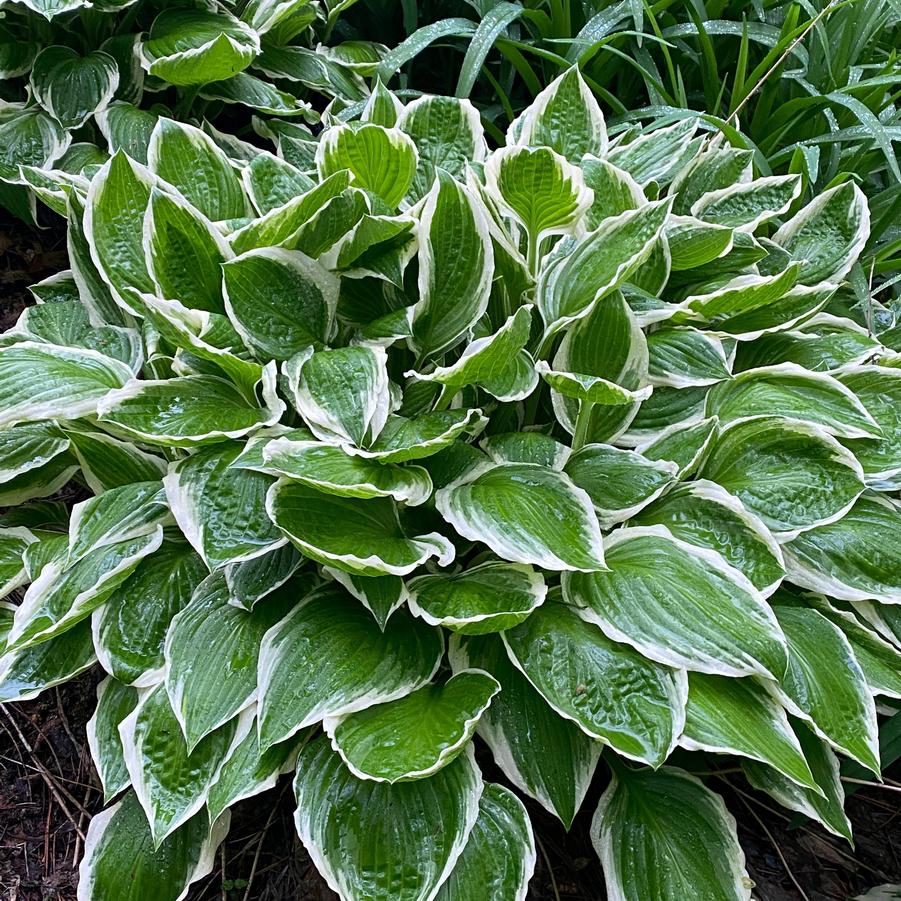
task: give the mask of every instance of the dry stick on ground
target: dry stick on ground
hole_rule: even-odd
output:
[[[535,840],[542,855],[545,865],[547,868],[554,896],[556,901],[560,901],[560,897],[552,867],[543,844],[538,836],[535,834]]]
[[[63,789],[57,785],[53,777],[36,756],[30,744],[24,735],[10,712],[6,707],[2,707],[3,712],[15,731],[26,750],[31,756],[37,770],[44,780],[56,801],[82,841],[86,840],[85,836],[69,809],[62,795]]]
[[[277,811],[280,809],[281,801],[287,787],[287,783],[282,789],[279,795],[276,803],[272,808],[265,824],[260,834],[256,847],[249,875],[245,892],[243,897],[243,901],[249,901],[251,890],[255,876],[263,843]]]

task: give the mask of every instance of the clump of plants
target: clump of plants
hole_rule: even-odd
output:
[[[891,332],[851,319],[844,281],[867,247],[871,219],[865,194],[849,179],[814,194],[800,175],[756,176],[752,151],[731,145],[697,119],[611,137],[594,95],[574,67],[541,92],[492,151],[469,101],[428,95],[406,103],[379,84],[364,105],[277,156],[162,115],[150,131],[144,161],[122,149],[73,180],[45,167],[39,196],[67,218],[71,269],[33,287],[37,301],[1,339],[0,376],[3,592],[27,587],[19,604],[3,604],[0,699],[25,700],[99,663],[106,672],[88,734],[109,807],[91,822],[78,888],[81,901],[176,901],[211,868],[234,805],[294,771],[297,831],[324,879],[344,900],[524,899],[536,858],[531,824],[519,794],[532,798],[570,827],[598,768],[608,781],[590,829],[612,899],[750,899],[752,889],[731,814],[690,763],[729,754],[755,788],[850,840],[838,756],[880,773],[875,696],[901,697],[901,374]],[[473,740],[486,744],[508,784],[487,783],[474,757]],[[48,497],[75,478],[90,495],[69,511]]]

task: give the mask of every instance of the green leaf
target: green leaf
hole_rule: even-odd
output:
[[[852,180],[819,194],[773,234],[773,240],[791,254],[792,259],[802,262],[799,278],[802,284],[813,285],[823,282],[838,283],[848,274],[866,244],[870,231],[870,215],[866,196]]]
[[[121,150],[134,160],[143,165],[147,164],[150,139],[159,116],[147,110],[141,109],[129,103],[117,100],[112,102],[106,109],[96,114],[95,120],[98,128],[106,140],[109,153],[114,154]]]
[[[99,352],[85,348],[68,348],[31,341],[23,341],[0,349],[0,426],[7,427],[23,422],[36,422],[60,418],[75,418],[95,413],[101,400],[113,390],[122,387],[133,375],[128,366]]]
[[[133,443],[119,440],[102,432],[77,429],[69,425],[66,430],[72,449],[81,467],[82,474],[90,489],[96,494],[136,482],[159,480],[166,472],[166,461],[139,448]]]
[[[123,747],[117,726],[134,710],[138,700],[138,691],[110,677],[106,677],[97,687],[97,707],[86,728],[88,743],[93,761],[102,785],[105,804],[130,785],[130,778],[125,764]]]
[[[420,236],[418,286],[419,299],[414,307],[412,343],[421,358],[436,356],[453,347],[466,332],[473,327],[486,311],[494,272],[494,254],[489,232],[488,218],[481,202],[471,191],[448,174],[440,170],[422,208],[419,227]]]
[[[337,585],[326,585],[305,596],[262,640],[259,661],[259,726],[260,746],[264,750],[329,716],[338,716],[404,697],[429,682],[437,670],[444,650],[441,632],[399,610],[381,629],[371,614]]]
[[[734,676],[757,674],[770,678],[784,672],[786,656],[785,640],[770,608],[749,580],[714,551],[697,547],[678,539],[662,526],[619,529],[608,536],[605,547],[609,572],[567,574],[563,580],[564,597],[590,622],[597,623],[609,638],[630,644],[647,657],[665,665],[688,668],[695,671]]]
[[[585,223],[588,229],[592,230],[598,227],[604,219],[638,208],[646,204],[647,200],[641,187],[627,172],[618,168],[607,161],[587,154],[580,163],[585,183],[593,192],[593,201],[587,212]]]
[[[647,258],[660,235],[670,210],[671,201],[664,199],[604,220],[597,228],[580,239],[570,253],[556,257],[542,268],[536,292],[537,304],[544,321],[547,336],[555,333],[568,324],[589,315],[596,304],[627,278]]]
[[[325,572],[341,585],[370,611],[383,632],[389,618],[410,597],[403,580],[399,576],[387,575],[372,577],[360,576],[331,567],[324,567]]]
[[[393,785],[355,778],[331,749],[324,735],[308,743],[300,753],[294,787],[298,805],[294,820],[301,839],[329,886],[346,898],[391,897],[393,901],[415,901],[433,896],[460,856],[476,820],[483,783],[471,750],[430,778]]]
[[[532,358],[526,349],[531,331],[531,305],[525,305],[512,314],[495,333],[472,341],[455,362],[447,366],[438,366],[429,372],[408,371],[403,374],[421,381],[438,382],[450,390],[456,390],[469,385],[477,385],[499,400],[506,402],[520,400],[529,395],[536,387],[538,378]]]
[[[81,864],[78,891],[80,896],[95,901],[138,901],[151,896],[157,901],[178,901],[185,896],[189,885],[212,872],[216,858],[215,852],[229,829],[229,815],[219,818],[212,826],[205,812],[199,812],[156,847],[144,812],[134,793],[130,792],[120,802],[92,817],[85,844],[85,853]]]
[[[252,610],[256,604],[281,586],[292,576],[302,563],[302,558],[299,552],[288,543],[274,548],[261,555],[239,563],[228,565],[224,570],[229,592],[229,602],[245,610]]]
[[[573,723],[559,716],[511,662],[499,637],[487,636],[452,637],[448,655],[454,673],[475,668],[489,672],[501,685],[501,691],[481,717],[477,731],[490,748],[497,764],[512,783],[560,819],[565,828],[569,829],[586,793],[600,755],[601,744],[591,739]]]
[[[286,542],[265,514],[265,495],[273,479],[251,470],[231,467],[243,448],[238,444],[218,444],[172,464],[164,482],[168,501],[180,529],[211,570],[257,557]]]
[[[5,427],[0,432],[0,484],[5,484],[31,471],[42,467],[69,450],[70,440],[55,422],[39,422],[35,423],[24,423],[17,426]],[[4,356],[0,351],[0,367]]]
[[[774,532],[792,534],[842,518],[863,490],[862,472],[854,457],[819,426],[782,419],[766,417],[734,422],[722,430],[702,469],[702,475],[714,481],[739,498],[747,509],[758,516]]]
[[[672,215],[664,232],[667,249],[658,248],[657,252],[664,255],[662,266],[666,278],[671,270],[677,272],[695,269],[705,265],[729,253],[733,246],[734,238],[733,230],[728,227],[704,222],[696,218]],[[650,283],[642,281],[643,286],[648,287]]]
[[[387,498],[360,499],[337,497],[282,478],[271,488],[267,497],[266,507],[271,519],[303,554],[323,564],[360,575],[405,575],[435,556],[440,565],[448,565],[454,558],[454,547],[444,536],[434,532],[408,537],[402,527],[394,502]]]
[[[852,390],[846,387],[838,380],[824,373],[812,373],[793,363],[784,363],[779,365],[750,370],[740,373],[731,381],[715,386],[707,397],[707,413],[718,416],[722,423],[762,416],[779,416],[811,423],[820,427],[831,435],[844,438],[880,438],[882,433],[878,425]]]
[[[703,194],[691,207],[692,215],[709,222],[721,224],[753,233],[759,225],[786,212],[800,194],[802,185],[800,176],[795,175],[765,177],[748,182],[739,183]]]
[[[512,217],[528,233],[533,264],[541,241],[550,235],[573,233],[594,199],[593,191],[586,186],[581,170],[549,148],[508,147],[499,149],[491,155],[485,166],[486,188],[502,212]]]
[[[435,504],[446,521],[461,535],[471,541],[481,541],[500,557],[515,562],[538,565],[550,570],[578,570],[591,571],[605,568],[603,546],[599,525],[588,495],[561,472],[541,465],[506,463],[478,469],[435,493]]]
[[[260,214],[264,215],[284,205],[313,188],[315,184],[310,177],[283,159],[264,151],[260,151],[243,170],[242,176],[245,189],[253,204]]]
[[[817,821],[828,831],[851,842],[852,838],[851,824],[844,811],[845,794],[840,776],[839,762],[832,750],[801,722],[795,722],[794,728],[810,769],[816,781],[819,791],[803,788],[767,765],[748,760],[742,760],[742,768],[751,786],[770,795],[782,806],[801,813]]]
[[[562,470],[571,455],[571,448],[540,432],[530,431],[528,432],[510,432],[488,436],[480,443],[483,450],[495,463],[534,463]]]
[[[364,710],[324,720],[323,727],[348,769],[359,778],[391,783],[414,780],[432,776],[459,756],[471,740],[479,719],[501,687],[494,678],[479,670],[457,672],[445,683],[430,683],[402,698],[368,707]]]
[[[678,193],[674,208],[676,212],[683,215],[689,213],[693,205],[705,194],[735,185],[748,183],[751,179],[753,150],[725,145],[709,146],[695,157],[673,180],[671,191]]]
[[[170,624],[165,643],[166,688],[172,708],[187,741],[188,752],[192,752],[201,740],[254,703],[257,698],[257,665],[263,635],[290,611],[297,597],[290,588],[284,589],[250,612],[232,605],[224,574],[217,573],[208,577],[195,591],[188,605],[175,615]]]
[[[342,448],[316,441],[276,438],[263,448],[263,471],[337,496],[363,498],[390,497],[411,507],[425,503],[432,494],[432,482],[426,470],[417,466],[402,467],[396,464],[384,464],[361,457],[349,456]]]
[[[602,741],[624,756],[655,766],[660,766],[675,746],[684,724],[687,687],[684,672],[657,665],[628,646],[611,641],[594,625],[584,620],[571,608],[559,602],[547,602],[521,624],[503,633],[502,637],[511,659],[555,711],[575,723],[588,735]]]
[[[173,447],[192,447],[243,436],[254,430],[277,421],[284,407],[274,392],[274,366],[263,369],[262,389],[269,409],[251,406],[231,383],[211,375],[192,375],[161,380],[133,380],[120,389],[107,394],[97,409],[99,421],[147,443]]]
[[[317,114],[309,103],[277,88],[269,82],[251,75],[246,72],[241,72],[226,79],[206,84],[200,89],[200,95],[206,100],[223,102],[227,104],[240,104],[273,116],[305,116],[309,119],[316,118]]]
[[[171,707],[164,685],[160,684],[142,694],[135,709],[119,726],[126,763],[135,793],[146,815],[154,848],[159,850],[164,841],[190,820],[204,805],[210,788],[233,750],[246,735],[252,723],[248,713],[224,726],[201,741],[193,751],[189,750],[177,719]]]
[[[503,631],[520,623],[545,601],[547,588],[540,573],[525,565],[491,562],[468,568],[457,574],[431,574],[415,577],[407,583],[410,611],[432,625],[440,625],[460,634],[480,634]]]
[[[783,546],[788,577],[799,586],[837,598],[852,601],[876,600],[882,603],[901,603],[901,509],[895,500],[876,494],[865,494],[838,520],[803,532]]]
[[[746,509],[738,499],[713,482],[701,479],[676,486],[663,497],[637,514],[630,523],[642,526],[661,525],[670,530],[675,537],[694,545],[716,551],[733,567],[743,573],[765,597],[773,593],[782,581],[785,571],[782,549],[760,519]]]
[[[635,452],[601,444],[591,444],[582,447],[569,458],[563,470],[572,480],[574,484],[585,491],[590,498],[602,529],[608,529],[634,515],[657,498],[675,482],[675,465],[667,462],[652,462]]]
[[[203,563],[187,543],[164,541],[159,551],[141,561],[133,574],[94,612],[92,625],[97,654],[104,669],[121,683],[138,687],[149,687],[160,681],[164,674],[164,642],[171,619],[187,605],[195,589],[207,573]]]
[[[157,16],[141,49],[142,63],[149,73],[175,85],[188,86],[223,80],[243,70],[254,60],[260,49],[259,39],[255,31],[223,9],[211,10],[181,8],[166,9]]]
[[[537,95],[534,101],[511,126],[507,135],[507,145],[547,146],[572,162],[578,162],[587,153],[603,158],[607,156],[607,132],[603,114],[593,93],[576,66],[568,69]]]
[[[327,129],[318,145],[316,164],[321,179],[325,178],[343,169],[349,169],[353,175],[356,185],[377,196],[390,208],[396,209],[412,184],[418,161],[418,152],[412,139],[397,128],[386,128],[368,122],[358,126],[337,126]]]
[[[617,765],[608,788],[601,798],[591,826],[591,838],[602,864],[609,898],[661,901],[672,898],[708,898],[712,901],[750,901],[752,883],[745,869],[745,859],[736,835],[736,823],[719,797],[704,786],[698,779],[679,769],[668,767],[655,772],[647,769],[633,771]]]
[[[679,423],[657,435],[637,445],[635,450],[650,460],[674,461],[678,468],[677,478],[682,479],[691,476],[705,458],[710,446],[718,431],[718,420],[714,416],[696,423],[690,422],[686,425]]]
[[[312,344],[326,342],[332,331],[338,296],[338,280],[318,263],[300,252],[273,247],[250,251],[226,262],[223,267],[226,310],[234,326],[251,349],[264,359],[285,360]]]
[[[522,802],[509,790],[499,785],[486,783],[480,799],[478,816],[465,846],[452,871],[435,896],[436,901],[476,901],[508,899],[524,900],[536,860],[535,843],[529,816]]]
[[[117,151],[92,179],[85,206],[84,230],[90,247],[91,259],[112,290],[113,294],[126,309],[132,309],[126,298],[130,291],[153,293],[155,286],[148,270],[143,243],[144,217],[150,198],[154,177],[148,170],[121,151]]]
[[[0,528],[0,599],[4,598],[17,588],[27,583],[29,579],[25,568],[23,556],[27,547],[40,539],[28,528],[18,526],[7,528]],[[5,643],[5,642],[0,644],[1,649]]]
[[[799,786],[817,792],[818,788],[798,741],[782,706],[765,685],[749,678],[738,679],[715,675],[688,673],[688,699],[685,728],[680,744],[687,749],[742,756],[768,765]]]
[[[0,117],[0,177],[5,181],[16,183],[20,181],[19,166],[26,165],[44,168],[60,157],[69,145],[71,137],[55,120],[38,106],[27,108],[19,105],[5,104],[3,113]]]
[[[732,379],[729,365],[721,341],[705,332],[692,328],[664,326],[648,334],[649,369],[648,378],[650,384],[678,388],[711,385]]]
[[[44,48],[35,60],[30,77],[30,85],[35,98],[64,128],[71,129],[79,128],[95,113],[105,108],[112,99],[119,84],[118,65],[112,56],[99,50],[91,52],[83,57],[69,47],[56,45]]]
[[[776,606],[775,613],[788,641],[788,669],[778,683],[792,712],[810,722],[815,732],[839,751],[846,754],[878,775],[880,771],[876,710],[863,672],[847,639],[841,631],[817,611],[798,607]]]

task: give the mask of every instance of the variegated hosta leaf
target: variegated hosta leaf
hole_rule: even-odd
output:
[[[511,126],[507,135],[507,145],[547,146],[573,162],[578,162],[586,153],[605,158],[607,147],[607,133],[604,117],[593,93],[576,66],[572,66],[537,95],[534,101]]]
[[[207,573],[206,566],[187,543],[164,541],[160,549],[150,556],[141,560],[133,574],[107,598],[104,604],[93,613],[92,627],[97,654],[104,669],[123,684],[144,687],[156,684],[163,677],[165,637],[171,620],[189,601],[194,590]]]
[[[649,386],[636,390],[630,390],[599,376],[568,372],[552,369],[543,360],[536,363],[536,370],[554,391],[561,396],[586,404],[606,406],[630,406],[645,400],[651,395],[653,388]]]
[[[787,778],[771,767],[755,761],[742,760],[742,769],[750,784],[755,788],[768,794],[782,806],[801,813],[820,823],[829,832],[852,841],[852,826],[844,810],[845,793],[840,776],[839,761],[827,743],[818,738],[803,722],[794,721],[794,729],[810,770],[818,787],[817,791],[806,788]]]
[[[652,128],[627,142],[620,140],[610,147],[607,157],[611,163],[628,172],[639,184],[646,185],[653,180],[658,184],[665,184],[670,181],[694,153],[698,140],[692,141],[698,122],[693,119],[686,119],[669,126]]]
[[[535,843],[530,820],[524,805],[512,792],[500,785],[486,783],[480,799],[478,817],[470,833],[465,847],[448,878],[443,884],[435,897],[435,901],[524,901],[536,859]]]
[[[165,840],[202,810],[209,790],[231,753],[252,726],[252,712],[247,711],[239,718],[231,721],[205,738],[191,751],[188,747],[179,723],[173,711],[164,685],[160,684],[148,690],[140,697],[136,708],[119,725],[125,760],[134,791],[146,815],[154,848],[158,850]]]
[[[412,370],[405,373],[405,377],[442,384],[449,393],[469,385],[477,385],[499,400],[507,402],[524,399],[534,390],[538,379],[531,356],[525,348],[529,341],[531,325],[531,305],[518,308],[494,334],[473,340],[466,348],[458,360],[447,366],[439,366],[428,372]]]
[[[171,465],[169,473],[164,480],[167,499],[180,529],[211,570],[257,557],[284,543],[284,538],[265,513],[265,496],[273,480],[263,474],[232,466],[242,450],[240,443],[213,445]]]
[[[98,406],[98,419],[108,426],[147,443],[171,447],[194,447],[243,436],[258,428],[273,424],[284,410],[284,404],[274,393],[274,366],[263,369],[262,391],[268,408],[251,405],[233,384],[217,376],[205,375],[191,375],[160,380],[134,380],[106,395]]]
[[[125,762],[123,748],[118,726],[134,709],[138,701],[138,691],[133,687],[125,685],[108,676],[97,687],[97,707],[86,728],[88,743],[93,761],[103,787],[104,801],[108,802],[131,783]]]
[[[840,519],[851,507],[864,488],[862,471],[855,458],[824,430],[816,425],[775,418],[739,420],[722,429],[702,469],[702,474],[739,498],[747,509],[758,516],[770,530],[790,535]]]
[[[688,749],[738,755],[767,764],[797,785],[817,792],[818,788],[783,708],[764,684],[752,678],[739,679],[691,672],[688,677],[688,698],[685,729],[679,744]]]
[[[276,546],[266,553],[248,560],[226,566],[224,572],[229,591],[229,603],[247,610],[252,610],[255,605],[285,583],[296,571],[302,563],[302,556],[291,544],[285,544]]]
[[[10,648],[25,648],[47,640],[64,632],[88,616],[106,600],[134,571],[142,559],[158,550],[162,541],[162,527],[158,524],[147,534],[116,542],[91,550],[70,566],[65,555],[54,559],[43,568],[30,586],[16,612],[15,621],[8,640]]]
[[[447,538],[436,532],[409,537],[403,528],[395,502],[389,498],[356,499],[340,497],[281,478],[268,492],[265,508],[273,522],[303,554],[323,564],[364,576],[393,575],[406,575],[433,557],[442,565],[448,565],[455,556],[454,547]]]
[[[579,449],[569,458],[563,470],[577,486],[585,491],[591,500],[602,529],[608,529],[634,515],[657,498],[674,483],[676,470],[675,463],[649,461],[638,453],[601,444],[590,444]]]
[[[677,478],[684,479],[692,475],[703,462],[718,432],[718,419],[714,416],[695,423],[689,422],[688,426],[679,423],[653,436],[648,440],[636,446],[636,451],[649,460],[671,461],[678,467]]]
[[[165,117],[160,117],[151,135],[148,151],[148,165],[151,170],[169,184],[175,186],[184,197],[208,219],[214,222],[242,217],[248,212],[241,180],[228,157],[203,130]]]
[[[123,386],[134,375],[127,365],[95,350],[57,346],[34,341],[23,341],[0,349],[0,425],[5,428],[20,422],[33,422],[90,415],[96,412],[99,404],[110,392]]]
[[[285,365],[295,407],[313,432],[320,440],[335,444],[367,446],[378,438],[392,409],[392,403],[385,348],[360,346],[314,352],[310,349],[300,353]]]
[[[647,769],[633,771],[617,765],[610,784],[601,799],[591,826],[592,841],[603,865],[608,897],[625,901],[664,901],[677,898],[708,898],[720,901],[750,901],[752,884],[745,870],[745,859],[736,835],[736,823],[719,796],[707,789],[698,779],[679,769],[667,767],[655,772]]]
[[[148,36],[141,49],[142,63],[150,74],[176,85],[199,85],[226,79],[241,71],[251,63],[260,50],[259,39],[255,31],[223,9],[210,10],[173,8],[164,10],[153,22]]]
[[[318,146],[316,162],[320,177],[324,178],[345,168],[351,171],[358,186],[375,195],[394,210],[404,198],[413,180],[418,160],[418,152],[411,138],[398,129],[367,123],[360,125],[344,125],[328,129]]]
[[[296,585],[290,584],[250,612],[231,604],[225,574],[217,573],[208,577],[195,591],[188,605],[174,616],[170,624],[165,643],[166,687],[172,708],[186,738],[189,752],[194,750],[200,741],[257,700],[257,665],[263,635],[289,612],[298,598]]]
[[[214,867],[216,850],[228,831],[230,820],[228,812],[211,825],[205,811],[200,811],[175,831],[160,845],[156,846],[145,814],[134,792],[129,792],[122,800],[92,818],[86,839],[78,886],[78,901],[141,901],[149,896],[159,901],[178,901],[185,897],[189,885],[209,874]]]
[[[102,432],[70,426],[66,430],[74,454],[80,464],[82,474],[90,489],[97,494],[115,488],[138,482],[152,481],[161,478],[166,473],[166,461],[160,457],[138,447],[134,443],[117,439]]]
[[[901,508],[896,501],[880,495],[867,493],[859,498],[851,509],[840,520],[805,531],[784,546],[787,574],[794,584],[840,599],[852,601],[876,600],[885,603],[901,603]]]
[[[845,277],[857,260],[869,236],[870,230],[870,215],[866,197],[854,181],[848,181],[819,195],[776,231],[772,239],[788,251],[794,260],[803,261],[799,278],[804,285],[813,285],[822,282],[838,283]]]
[[[734,380],[714,386],[707,398],[707,413],[718,416],[722,423],[763,416],[778,416],[813,423],[832,435],[844,438],[879,438],[883,436],[878,425],[855,394],[836,379],[826,374],[810,372],[794,364],[786,363],[776,366],[747,370],[735,376]]]
[[[272,247],[249,251],[223,264],[225,308],[236,329],[250,348],[264,359],[285,360],[312,344],[325,342],[331,334],[338,295],[338,281],[319,264],[301,252]]]
[[[733,378],[721,342],[703,331],[689,328],[669,328],[663,327],[648,334],[649,371],[648,379],[651,384],[680,388],[715,384]]]
[[[587,316],[600,299],[619,285],[647,258],[659,236],[670,210],[670,201],[663,200],[606,219],[593,231],[581,238],[569,254],[558,257],[543,267],[536,293],[538,307],[545,324],[546,334],[552,335],[570,323]]]
[[[29,529],[24,527],[11,527],[9,528],[0,528],[0,599],[4,598],[17,588],[27,583],[29,579],[24,564],[24,554],[27,547],[40,539]]]
[[[371,576],[360,576],[331,567],[324,567],[325,573],[333,578],[370,611],[383,631],[389,618],[410,596],[406,586],[401,578],[395,575]]]
[[[569,830],[589,787],[602,747],[601,743],[590,738],[574,723],[559,716],[512,663],[499,636],[453,636],[448,657],[455,673],[475,668],[489,673],[501,684],[501,690],[479,721],[477,733],[488,744],[497,763],[511,782],[559,818]]]
[[[675,537],[694,545],[715,551],[744,575],[766,597],[777,589],[785,574],[783,550],[760,519],[746,509],[738,499],[713,482],[697,480],[676,487],[661,498],[636,514],[630,522],[636,526],[664,525]]]
[[[407,583],[410,610],[430,624],[443,626],[461,634],[480,634],[503,631],[520,623],[542,604],[547,594],[547,588],[540,573],[525,565],[491,562],[468,568],[457,574],[434,574],[417,576]]]
[[[769,678],[781,676],[786,664],[785,640],[770,607],[749,580],[714,551],[697,547],[674,537],[664,526],[619,529],[607,537],[606,548],[608,572],[566,573],[563,579],[564,598],[578,607],[580,615],[599,626],[612,639],[630,644],[644,655],[666,665],[731,676],[759,674]]]
[[[841,631],[815,610],[778,605],[774,610],[788,641],[788,667],[779,684],[791,711],[809,721],[816,732],[839,751],[848,755],[878,775],[880,771],[878,737],[875,706],[862,670],[847,639]]]
[[[578,570],[591,571],[605,568],[603,546],[599,525],[588,495],[561,472],[541,465],[507,463],[479,469],[437,492],[435,498],[436,507],[458,533],[469,540],[482,542],[501,558],[515,562],[538,565],[550,570]]]
[[[754,232],[760,224],[786,212],[792,203],[801,194],[801,176],[795,175],[765,177],[747,182],[741,182],[705,193],[691,205],[692,215],[709,222],[717,223],[750,232]]]
[[[443,652],[442,633],[402,612],[396,612],[381,630],[370,612],[338,586],[328,585],[313,591],[263,637],[259,661],[259,732],[261,749],[266,749],[328,716],[339,716],[403,697],[427,683],[436,672]]]
[[[661,666],[643,657],[632,648],[612,641],[596,626],[581,618],[558,599],[544,605],[521,624],[503,634],[502,638],[512,660],[556,712],[575,723],[590,736],[600,740],[628,758],[655,766],[662,764],[675,745],[684,725],[687,688],[684,672]]]
[[[393,785],[355,778],[329,746],[328,740],[322,735],[305,746],[299,755],[294,787],[298,805],[294,819],[301,840],[327,882],[342,898],[389,897],[398,901],[416,901],[434,896],[462,853],[477,818],[483,785],[471,748],[430,778]]]
[[[119,70],[114,58],[101,50],[91,52],[83,57],[69,47],[56,45],[45,48],[35,60],[30,77],[30,84],[36,100],[66,129],[78,129],[95,113],[106,107],[116,91],[119,81]]]
[[[478,670],[458,672],[443,684],[431,683],[402,698],[373,706],[361,711],[324,720],[323,726],[332,741],[332,745],[352,773],[359,778],[391,783],[429,777],[453,761],[464,749],[470,740],[481,716],[501,687],[492,676]]]
[[[473,192],[442,170],[438,174],[421,210],[419,229],[420,233],[418,287],[419,299],[414,307],[412,343],[421,359],[439,355],[452,347],[486,312],[494,271],[494,256],[486,210]]]
[[[587,154],[581,161],[581,167],[586,185],[593,191],[594,197],[585,219],[586,226],[590,229],[597,228],[603,219],[620,214],[628,210],[636,209],[648,202],[643,190],[627,172],[618,168],[608,161]]]

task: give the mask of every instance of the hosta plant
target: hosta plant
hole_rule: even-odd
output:
[[[379,86],[356,118],[327,124],[305,161],[220,147],[203,131],[162,116],[151,132],[145,164],[120,149],[91,175],[45,195],[69,220],[70,269],[33,287],[37,302],[2,339],[0,359],[2,574],[5,593],[25,588],[19,603],[4,604],[0,699],[26,700],[98,663],[105,671],[88,735],[109,808],[92,821],[81,866],[81,901],[174,901],[211,868],[234,802],[262,792],[293,770],[298,834],[322,875],[344,900],[524,899],[536,856],[525,796],[571,826],[593,778],[605,786],[590,827],[611,899],[749,899],[752,889],[730,812],[703,778],[727,754],[755,788],[850,840],[838,758],[880,773],[875,697],[901,698],[901,371],[890,341],[848,315],[845,278],[868,244],[868,200],[850,180],[810,197],[796,175],[756,177],[750,153],[691,122],[610,139],[600,108],[576,69],[569,69],[511,124],[504,146],[490,150],[469,102],[430,95],[406,104]],[[474,747],[489,750],[506,784],[485,781]],[[68,511],[50,496],[74,481],[83,498]]]

